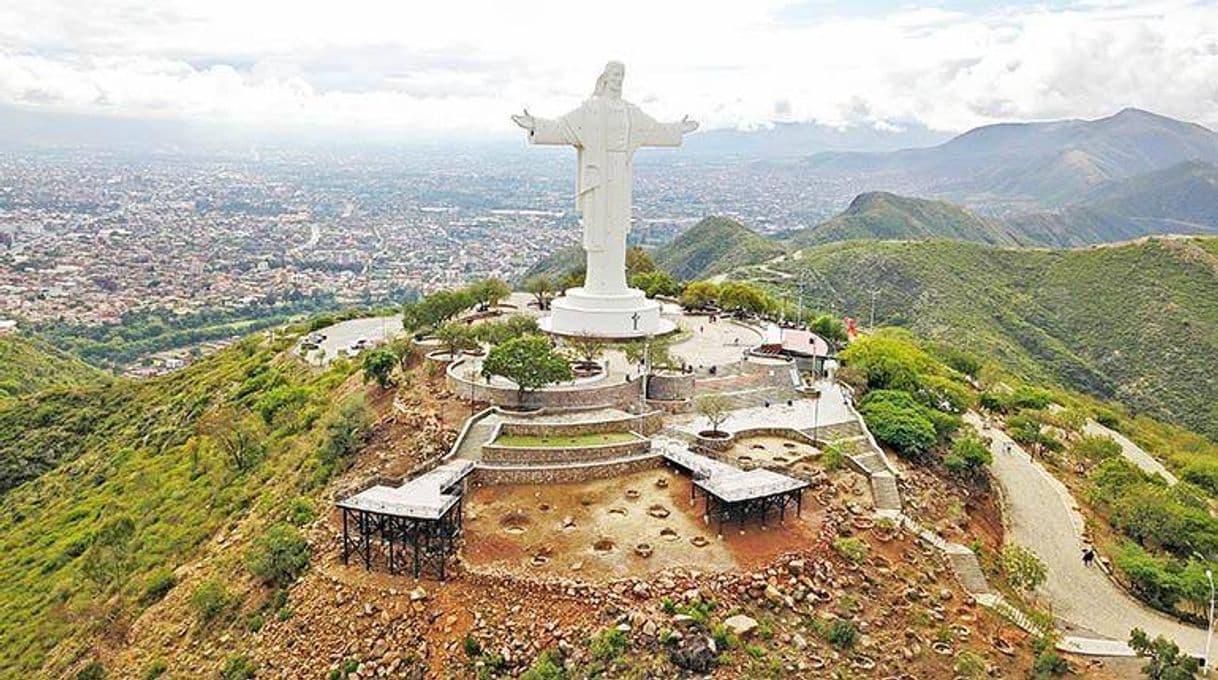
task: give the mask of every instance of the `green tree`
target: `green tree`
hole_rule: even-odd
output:
[[[449,356],[455,358],[458,352],[473,349],[478,346],[473,329],[467,324],[460,322],[449,322],[437,328],[434,335],[440,342],[442,347]]]
[[[719,306],[727,310],[748,312],[760,314],[768,310],[773,303],[767,294],[758,287],[750,283],[738,281],[729,281],[719,286],[718,295]]]
[[[717,434],[720,432],[719,427],[730,417],[732,402],[728,397],[718,393],[708,393],[698,398],[695,404],[697,413],[708,420],[711,426],[711,431]]]
[[[653,298],[658,295],[667,296],[679,295],[682,290],[681,284],[667,272],[656,270],[632,275],[629,280],[629,286],[643,291],[648,298]]]
[[[392,373],[398,362],[398,358],[392,351],[385,349],[376,349],[365,353],[362,360],[362,368],[365,382],[374,380],[381,389],[387,389],[392,383]]]
[[[135,524],[132,518],[126,515],[119,515],[106,520],[93,537],[83,559],[82,569],[86,577],[102,587],[121,587],[126,581],[133,566],[132,544],[135,533]]]
[[[215,410],[200,420],[197,431],[215,442],[224,453],[234,468],[240,472],[247,471],[264,456],[266,443],[266,430],[263,419],[253,417],[249,412],[232,406]]]
[[[1017,544],[1009,544],[1003,548],[1001,555],[1001,563],[1009,583],[1018,590],[1024,592],[1030,592],[1043,583],[1047,575],[1047,569],[1039,557],[1032,550]]]
[[[870,430],[877,440],[892,447],[901,455],[913,458],[921,457],[935,444],[937,437],[935,425],[927,414],[928,410],[916,402],[909,393],[897,390],[873,390],[860,402],[860,410]]]
[[[216,619],[230,610],[237,602],[237,597],[228,591],[226,587],[218,580],[213,578],[200,583],[191,597],[191,603],[200,622],[206,624]]]
[[[607,345],[604,340],[588,333],[582,333],[565,339],[577,358],[585,362],[593,362],[603,355]]]
[[[1150,639],[1146,632],[1139,628],[1134,628],[1130,634],[1129,645],[1139,656],[1147,658],[1149,662],[1141,669],[1147,678],[1154,680],[1192,680],[1200,668],[1197,660],[1181,652],[1177,644],[1162,636]]]
[[[650,272],[657,270],[654,261],[650,254],[640,246],[632,246],[627,249],[625,260],[627,277]]]
[[[548,275],[538,275],[527,280],[524,285],[525,291],[533,295],[537,303],[539,309],[543,311],[549,309],[550,302],[555,292],[555,287],[553,282]]]
[[[323,462],[332,466],[346,459],[347,455],[360,444],[371,422],[371,413],[362,395],[357,394],[345,399],[323,419],[323,438],[318,452]]]
[[[474,282],[469,287],[471,294],[478,305],[485,309],[496,305],[502,299],[511,294],[511,287],[505,282],[497,278],[489,278]]]
[[[715,303],[719,296],[719,286],[711,281],[695,281],[686,285],[680,296],[680,304],[687,309],[698,309]]]
[[[307,566],[310,558],[310,548],[306,540],[299,530],[289,524],[277,524],[255,540],[246,555],[246,564],[252,574],[267,584],[278,587],[285,587],[291,584]]]
[[[548,339],[541,336],[532,335],[512,339],[492,349],[483,363],[482,372],[484,376],[498,375],[514,382],[518,387],[518,404],[523,405],[526,392],[538,389],[547,385],[572,379],[573,373],[568,361],[552,348]]]

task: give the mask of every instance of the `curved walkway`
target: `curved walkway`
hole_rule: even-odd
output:
[[[1120,446],[1124,457],[1148,474],[1161,476],[1170,485],[1174,485],[1179,481],[1163,464],[1123,435],[1092,420],[1088,420],[1084,427],[1084,433],[1091,436],[1108,437]]]
[[[970,413],[965,419],[990,439],[994,458],[992,473],[1003,489],[1008,542],[1020,544],[1036,552],[1047,567],[1047,579],[1038,591],[1051,605],[1053,614],[1065,624],[1063,647],[1083,654],[1127,655],[1132,653],[1124,643],[1133,627],[1141,628],[1152,636],[1163,635],[1173,640],[1188,652],[1200,655],[1205,647],[1205,630],[1180,623],[1139,603],[1108,578],[1100,566],[1086,567],[1081,560],[1084,544],[1082,537],[1084,522],[1067,488],[1040,465],[1004,432],[985,426],[977,415]],[[1086,636],[1088,632],[1110,639],[1099,640]]]

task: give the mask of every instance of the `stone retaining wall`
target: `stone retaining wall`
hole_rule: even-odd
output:
[[[484,380],[472,382],[473,400],[490,403],[497,406],[560,409],[598,406],[624,408],[638,401],[642,388],[637,380],[607,384],[592,383],[574,387],[548,388],[525,393],[522,401],[516,388],[485,384]],[[468,400],[471,394],[471,382],[453,375],[453,369],[463,362],[459,360],[450,364],[446,376],[446,383],[449,391]]]
[[[643,458],[611,464],[562,467],[510,467],[494,468],[480,467],[476,468],[473,477],[475,483],[484,485],[507,484],[546,484],[579,482],[631,474],[639,471],[661,467],[663,459],[660,454]]]
[[[791,439],[821,449],[827,445],[823,442],[819,441],[796,429],[785,427],[759,427],[732,431],[736,442],[749,437],[771,436]]]
[[[568,422],[563,423],[553,422],[525,422],[515,421],[502,423],[499,430],[503,434],[526,436],[574,436],[622,432],[635,432],[645,435],[650,435],[662,428],[662,414],[656,410],[649,413],[596,421]]]
[[[640,455],[648,451],[651,445],[649,440],[640,438],[634,441],[610,444],[578,447],[550,447],[506,446],[487,444],[482,446],[482,460],[488,463],[521,465],[528,464],[542,465],[560,463],[573,463],[606,460]]]
[[[693,373],[661,373],[650,375],[647,385],[647,400],[671,401],[686,400],[693,395],[695,380]]]

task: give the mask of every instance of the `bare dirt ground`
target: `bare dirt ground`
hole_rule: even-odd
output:
[[[765,530],[753,521],[742,534],[735,525],[725,526],[722,538],[717,537],[717,528],[704,523],[702,498],[690,505],[690,479],[663,467],[622,477],[576,484],[489,486],[475,489],[466,502],[464,563],[474,572],[490,566],[496,572],[536,576],[561,576],[585,580],[648,575],[673,567],[718,571],[750,568],[812,541],[822,516],[809,494],[800,518],[789,512],[783,525],[775,515]]]
[[[791,465],[821,454],[818,448],[783,437],[773,436],[742,437],[725,453],[725,457],[732,463],[744,468],[756,466],[782,466]]]

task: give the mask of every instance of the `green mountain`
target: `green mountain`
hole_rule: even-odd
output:
[[[946,340],[994,360],[1034,380],[1051,380],[1126,404],[1131,408],[1183,424],[1218,439],[1218,296],[1218,238],[1152,238],[1132,244],[1075,250],[1020,250],[949,241],[903,242],[851,241],[804,250],[802,256],[775,265],[813,284],[804,290],[815,306],[843,311],[867,323],[873,289],[877,324],[906,325],[921,336]],[[773,284],[790,286],[786,279]]]
[[[303,496],[315,504],[325,484],[344,457],[346,425],[356,426],[363,402],[343,401],[343,395],[359,391],[359,380],[346,384],[355,369],[343,361],[324,373],[284,356],[295,337],[284,333],[272,342],[257,334],[171,375],[147,381],[121,380],[72,388],[56,387],[0,404],[0,622],[0,677],[67,677],[105,641],[119,647],[128,626],[174,587],[184,573],[198,581],[204,548],[218,532],[228,532],[228,566],[241,565],[241,551],[265,524],[287,516],[287,508]],[[234,594],[255,587],[246,579],[221,577]]]
[[[569,272],[583,267],[585,263],[585,252],[580,244],[556,251],[549,256],[530,267],[520,278],[519,283],[535,276],[544,275],[554,278],[560,277]]]
[[[800,248],[833,242],[861,239],[900,240],[919,240],[942,239],[973,241],[998,245],[1020,245],[1020,239],[1012,230],[1000,221],[979,216],[962,207],[943,201],[907,197],[885,192],[869,192],[858,195],[847,209],[838,215],[820,224],[788,234],[791,245]]]
[[[692,280],[727,272],[738,267],[762,263],[784,254],[785,250],[781,245],[754,232],[731,218],[712,216],[703,219],[671,242],[657,250],[654,255],[655,265],[681,279]]]
[[[105,380],[108,375],[53,347],[39,338],[22,334],[0,335],[0,401],[34,392],[55,385],[83,385]]]
[[[1038,212],[1010,217],[1007,221],[1030,241],[1045,245],[1068,246],[1118,241],[1165,233],[1218,233],[1218,167],[1198,161],[1188,161],[1165,169],[1101,185],[1081,197],[1074,205],[1054,212]]]
[[[992,125],[976,128],[938,146],[884,153],[825,153],[808,158],[807,168],[819,174],[846,175],[877,188],[915,185],[925,192],[970,205],[1021,207],[1054,207],[1073,203],[1080,195],[1105,183],[1160,170],[1194,159],[1218,164],[1218,135],[1201,126],[1136,109],[1125,109],[1114,115],[1096,120],[1068,120],[1034,123]]]

